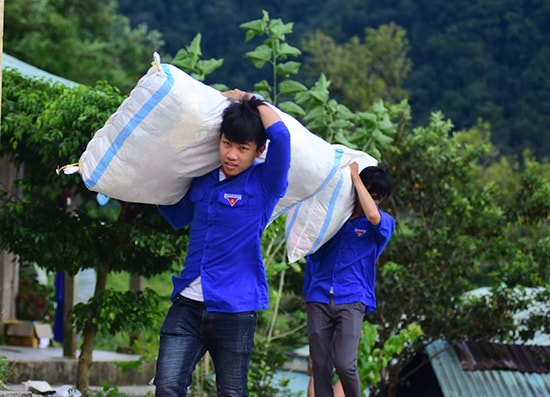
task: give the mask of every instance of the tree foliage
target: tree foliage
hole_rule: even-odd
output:
[[[317,59],[315,69],[302,68],[299,79],[310,84],[323,72],[333,84],[332,91],[349,107],[363,110],[378,99],[375,93],[382,92],[386,101],[409,97],[416,127],[428,123],[432,110],[441,110],[460,129],[473,128],[480,117],[491,124],[491,140],[502,154],[520,156],[524,149],[530,149],[537,160],[545,158],[550,149],[547,137],[549,94],[547,80],[550,52],[548,48],[550,8],[546,1],[524,2],[474,0],[466,7],[461,3],[432,0],[385,2],[350,0],[345,3],[335,0],[324,1],[322,8],[315,2],[270,0],[260,3],[248,0],[224,1],[121,0],[67,1],[6,0],[4,49],[8,53],[58,75],[89,85],[103,79],[126,92],[143,72],[142,65],[150,61],[152,51],[160,51],[164,60],[169,60],[201,31],[203,55],[208,59],[224,59],[225,67],[216,69],[208,78],[208,84],[223,82],[229,87],[249,88],[265,77],[262,72],[243,60],[243,55],[251,48],[234,27],[256,18],[263,9],[293,23],[295,44],[313,36],[317,44],[309,55],[307,45],[302,44],[303,55],[297,61],[306,62],[312,57]],[[373,37],[373,58],[363,58],[367,37]],[[323,57],[324,50],[339,56],[338,63],[329,67]],[[391,65],[384,60],[382,70],[370,60],[385,58],[404,60]],[[392,35],[402,35],[401,45],[390,47]],[[344,62],[349,65],[333,74],[334,67]],[[342,81],[340,72],[351,75]]]
[[[516,341],[532,338],[536,332],[548,332],[548,320],[540,321],[547,315],[548,277],[548,203],[538,199],[550,186],[540,172],[542,165],[533,162],[523,170],[512,173],[516,188],[504,194],[497,182],[487,182],[482,160],[492,157],[495,149],[488,141],[487,131],[453,131],[453,123],[438,112],[433,112],[429,125],[397,133],[393,146],[384,152],[386,160],[393,165],[393,175],[396,188],[391,200],[391,212],[396,216],[398,228],[380,261],[377,282],[379,308],[368,318],[380,325],[381,340],[385,340],[410,324],[419,324],[424,332],[418,343],[403,351],[402,358],[389,366],[389,383],[379,389],[380,395],[392,395],[400,372],[415,353],[432,341],[441,338],[453,341],[470,339]],[[519,326],[513,315],[538,302],[539,306],[529,328]],[[479,286],[488,286],[493,291],[484,299],[469,299],[466,293]],[[516,292],[526,288],[543,288],[537,298]],[[485,140],[479,141],[480,136],[485,136]]]
[[[363,43],[358,37],[353,37],[347,42],[343,44],[337,44],[332,38],[321,32],[316,32],[306,39],[303,44],[307,54],[307,62],[313,74],[324,73],[332,83],[332,92],[342,98],[342,102],[354,109],[367,109],[375,102],[381,99],[390,103],[395,103],[407,98],[409,94],[404,88],[404,84],[412,68],[412,63],[408,56],[410,47],[405,30],[393,23],[376,28],[366,27]]]
[[[143,67],[151,58],[153,51],[160,50],[163,44],[160,34],[156,31],[149,31],[145,24],[131,28],[128,18],[116,13],[117,0],[104,0],[86,1],[78,0],[64,1],[7,0],[5,4],[5,19],[3,43],[4,50],[14,56],[52,73],[83,84],[94,85],[97,81],[104,80],[126,92],[133,87],[144,71]]]
[[[114,329],[112,299],[98,299],[105,294],[108,273],[124,271],[139,275],[150,276],[170,269],[185,248],[164,221],[160,219],[154,206],[122,202],[110,208],[102,208],[96,198],[96,194],[86,189],[78,176],[58,176],[55,167],[67,162],[84,151],[89,140],[121,103],[123,98],[118,90],[104,83],[92,87],[82,86],[71,88],[41,80],[24,78],[16,71],[4,71],[2,135],[0,154],[6,156],[14,166],[25,169],[22,178],[12,187],[4,187],[0,193],[0,248],[15,253],[22,262],[35,263],[50,271],[76,274],[80,269],[95,268],[98,275],[94,299],[82,310],[75,313],[110,313],[110,315],[80,318],[76,323],[83,336],[83,344],[77,384],[80,390],[87,390],[91,353],[97,332],[101,328],[119,331],[120,327]],[[128,323],[133,319],[141,325],[155,313],[123,317],[129,330],[138,325]],[[127,298],[127,308],[141,297]],[[145,309],[152,306],[143,304],[138,308]],[[152,298],[154,294],[148,294],[142,298]]]
[[[173,54],[199,31],[204,33],[203,48],[208,57],[224,57],[226,66],[212,75],[218,81],[226,81],[231,86],[249,87],[264,76],[242,62],[242,54],[248,50],[233,27],[255,18],[263,9],[285,20],[294,22],[294,39],[296,44],[317,31],[323,38],[319,43],[328,46],[315,50],[332,52],[343,47],[359,51],[365,47],[353,39],[365,37],[365,29],[377,29],[394,25],[407,33],[410,60],[414,65],[402,88],[409,93],[415,126],[426,125],[433,110],[439,110],[452,119],[459,130],[474,127],[480,117],[492,125],[492,141],[502,154],[520,155],[524,149],[531,149],[538,160],[546,157],[550,149],[547,132],[549,100],[548,81],[550,52],[548,48],[550,8],[547,1],[475,0],[468,3],[436,0],[396,1],[326,0],[322,3],[300,0],[268,0],[261,3],[249,0],[223,1],[223,14],[219,2],[156,0],[118,0],[120,12],[129,17],[135,26],[142,23],[163,33],[168,54]],[[356,80],[361,83],[367,61],[360,59],[354,60],[355,53],[339,53]],[[333,93],[338,92],[340,83],[325,63],[319,67],[333,82]],[[396,88],[390,75],[389,80],[366,83],[375,90],[380,90],[379,84],[388,84],[390,88]],[[316,79],[319,69],[309,74],[304,67],[300,80],[310,82]],[[359,95],[360,87],[349,84],[348,95]],[[389,49],[387,56],[395,57],[394,47],[381,47],[382,51]],[[302,45],[304,59],[308,56],[306,46]],[[344,101],[349,106],[356,109],[356,103]]]

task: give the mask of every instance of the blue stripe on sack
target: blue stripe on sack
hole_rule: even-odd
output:
[[[310,198],[319,192],[327,185],[329,181],[335,174],[339,168],[341,163],[344,152],[341,148],[335,148],[334,158],[333,161],[333,165],[328,175],[321,184],[314,192],[300,200],[295,204],[290,205],[279,211],[271,217],[271,221],[280,215],[286,212],[298,204]],[[291,224],[289,228],[293,227]]]
[[[343,183],[343,176],[341,175],[337,186],[334,191],[328,208],[327,215],[324,220],[323,225],[317,239],[311,248],[310,252],[316,251],[325,235],[331,219],[333,214],[336,203],[336,200],[342,187]]]
[[[109,147],[105,152],[103,156],[96,166],[91,175],[84,183],[91,190],[99,181],[109,165],[126,140],[128,139],[139,125],[164,98],[170,91],[174,84],[174,79],[167,64],[161,65],[166,76],[166,80],[162,85],[128,122],[123,128]]]
[[[285,236],[285,240],[288,240],[288,238],[290,231],[296,220],[297,215],[299,212],[299,211],[302,204],[301,202],[296,205],[296,208],[293,214],[292,218],[288,223],[289,227],[286,229]]]

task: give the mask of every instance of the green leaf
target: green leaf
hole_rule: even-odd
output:
[[[293,102],[285,101],[287,102],[281,102],[278,106],[280,109],[287,113],[292,115],[297,118],[301,117],[305,115],[305,112],[300,106]]]
[[[339,131],[335,136],[335,140],[336,142],[344,145],[352,149],[356,149],[358,147],[349,141],[342,131]]]
[[[279,48],[278,52],[279,56],[286,57],[290,56],[295,57],[300,56],[302,53],[299,49],[295,47],[283,42],[279,47]]]
[[[307,87],[301,83],[297,81],[287,79],[287,80],[282,81],[279,85],[279,90],[280,94],[285,95],[290,95],[298,93],[307,91]]]
[[[250,21],[239,25],[239,27],[248,31],[247,34],[246,40],[247,42],[255,36],[258,35],[262,35],[264,32],[266,24],[263,20],[253,20],[255,21]]]
[[[281,19],[275,19],[271,21],[271,22],[268,28],[268,32],[270,36],[277,40],[283,40],[286,34],[291,34],[293,29],[294,23],[288,23],[284,24]]]
[[[272,51],[270,47],[264,44],[262,44],[254,49],[254,50],[246,53],[245,55],[246,57],[254,62],[262,62],[262,64],[266,64],[265,63],[270,61],[272,53]]]
[[[198,58],[200,58],[201,55],[202,57],[201,45],[201,41],[202,35],[198,32],[195,37],[193,39],[191,43],[187,48],[189,53],[192,54]]]
[[[206,60],[200,61],[200,67],[203,72],[204,75],[208,75],[212,73],[223,65],[224,60],[222,59],[209,59],[211,60]]]
[[[301,64],[297,62],[291,61],[284,63],[280,63],[276,65],[276,71],[277,75],[286,77],[292,74],[297,74],[299,71]]]

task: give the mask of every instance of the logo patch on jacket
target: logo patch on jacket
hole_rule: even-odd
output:
[[[358,236],[356,237],[361,237],[362,235],[366,233],[366,229],[361,229],[355,228],[354,230],[356,235]]]
[[[242,195],[238,194],[234,194],[226,193],[225,192],[224,197],[228,202],[231,206],[234,206],[238,201],[242,199]]]

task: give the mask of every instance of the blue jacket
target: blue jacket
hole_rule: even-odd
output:
[[[331,240],[324,244],[320,249],[306,257],[306,265],[303,289],[302,293],[306,298],[306,302],[330,303],[330,295],[332,290],[335,304],[347,304],[357,302],[365,303],[367,313],[374,310],[376,306],[375,286],[376,272],[376,262],[394,232],[395,226],[395,221],[390,215],[380,209],[381,219],[379,225],[373,226],[364,215],[347,221]]]
[[[159,211],[173,227],[178,229],[191,224],[187,255],[184,263],[184,267],[179,276],[173,276],[173,286],[172,299],[200,275],[206,310],[232,313],[264,309],[268,307],[268,296],[267,283],[261,249],[261,236],[279,199],[284,196],[288,183],[288,171],[290,167],[290,137],[288,129],[283,122],[276,122],[265,131],[270,141],[265,162],[255,164],[248,169],[236,176],[219,181],[219,169],[194,179],[187,194],[177,204],[166,206],[159,206]]]

